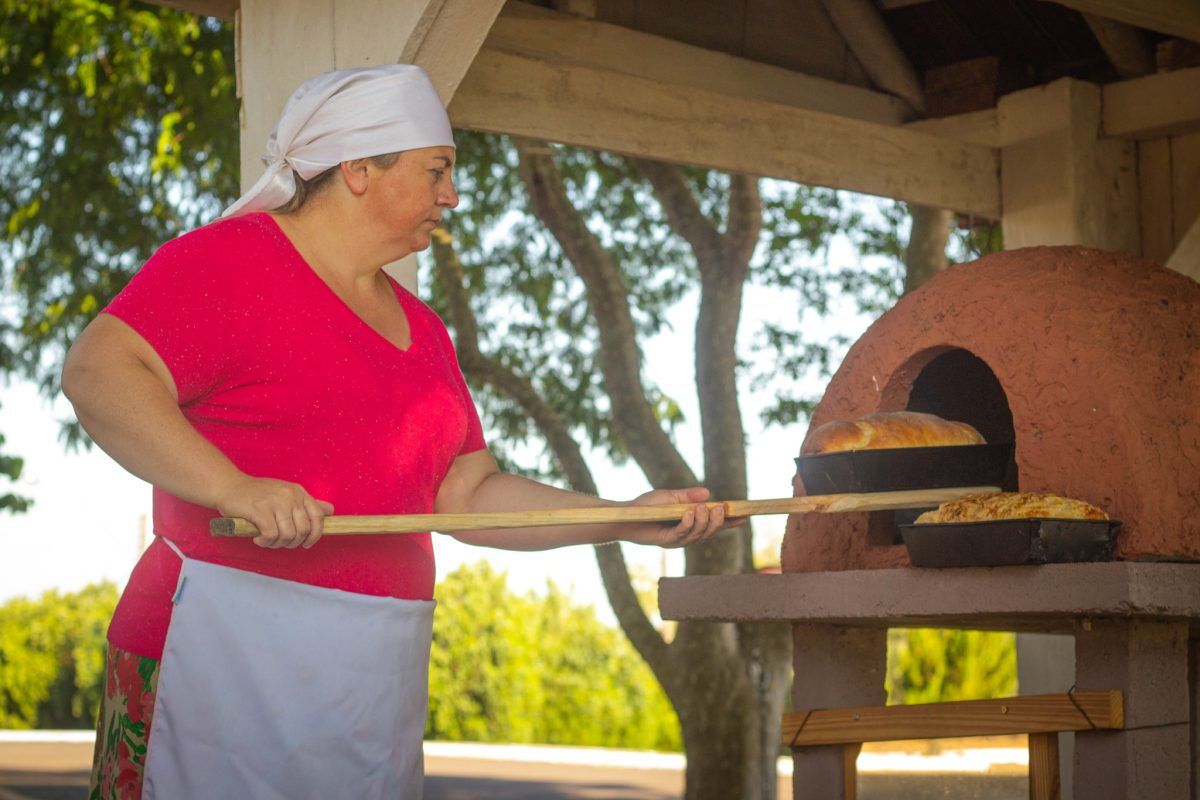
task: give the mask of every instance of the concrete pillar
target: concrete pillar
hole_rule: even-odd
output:
[[[794,628],[795,679],[793,689],[793,707],[799,711],[828,708],[884,705],[886,701],[884,682],[886,674],[886,629],[870,629],[820,625],[799,625]],[[793,797],[797,800],[821,800],[846,796],[847,781],[854,781],[852,769],[847,769],[843,746],[794,748]]]
[[[1068,691],[1075,681],[1075,643],[1070,635],[1030,634],[1017,634],[1016,641],[1018,680],[1018,693],[1022,695],[1061,693]],[[1061,797],[1070,799],[1073,785],[1072,767],[1074,760],[1074,733],[1059,733],[1059,768]]]
[[[1079,690],[1121,689],[1124,693],[1125,729],[1117,731],[1080,731],[1076,736],[1074,797],[1078,800],[1190,800],[1193,796],[1191,784],[1192,745],[1190,739],[1191,701],[1188,670],[1188,623],[1182,622],[1107,620],[1083,621],[1076,629],[1076,683]]]

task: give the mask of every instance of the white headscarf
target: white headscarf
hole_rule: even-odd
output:
[[[254,186],[224,211],[222,218],[273,209],[289,201],[296,191],[293,168],[305,181],[344,161],[431,146],[454,146],[450,123],[442,103],[425,71],[418,66],[398,64],[326,72],[305,82],[290,97],[269,138],[265,158],[266,170]]]

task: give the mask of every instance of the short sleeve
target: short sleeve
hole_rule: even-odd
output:
[[[221,269],[221,252],[215,252],[206,238],[192,233],[163,245],[143,266],[103,311],[123,321],[145,339],[165,363],[175,382],[181,406],[213,391],[227,378],[237,351],[230,332],[236,313],[237,287],[229,285],[228,270]]]

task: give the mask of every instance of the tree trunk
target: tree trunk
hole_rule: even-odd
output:
[[[948,260],[945,252],[953,220],[953,213],[948,210],[910,204],[909,208],[912,220],[909,240],[905,254],[906,271],[904,288],[905,294],[916,289],[948,266]]]
[[[682,622],[671,644],[664,641],[638,605],[619,546],[596,547],[602,579],[618,622],[659,680],[678,714],[688,759],[685,797],[689,799],[775,798],[779,721],[788,688],[791,637],[788,627]],[[721,500],[746,497],[745,441],[735,383],[736,339],[742,290],[762,223],[756,179],[732,177],[727,230],[721,234],[701,212],[677,168],[639,162],[666,211],[673,228],[690,243],[701,269],[701,308],[698,316],[696,364],[705,458],[705,483]],[[617,434],[656,489],[697,484],[696,477],[655,417],[641,378],[641,354],[628,293],[619,265],[584,224],[583,218],[570,202],[553,156],[546,147],[517,140],[521,177],[530,195],[531,207],[557,241],[582,280],[600,344],[598,359]],[[478,351],[477,330],[450,241],[445,235],[434,240],[435,267],[450,305],[463,371],[517,401],[538,427],[574,488],[594,493],[595,487],[580,451],[562,417],[539,396],[529,380]],[[687,575],[739,573],[753,568],[749,525],[720,535],[685,550]]]

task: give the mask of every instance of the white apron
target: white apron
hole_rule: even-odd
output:
[[[370,596],[296,583],[179,556],[183,563],[162,659],[144,774],[143,796],[149,800],[418,800],[423,793],[422,741],[427,711],[427,682],[434,602]]]

